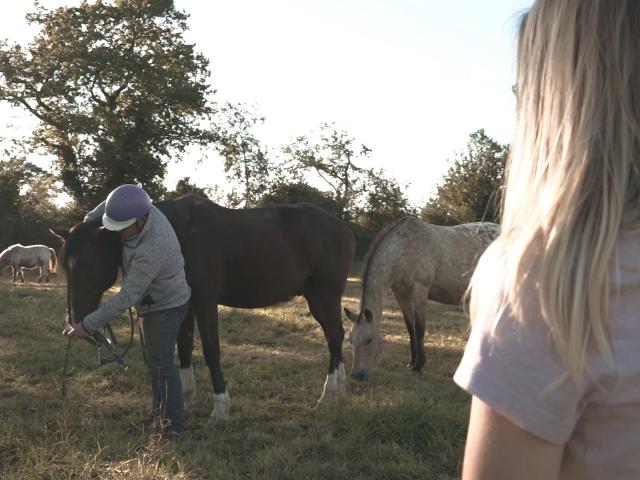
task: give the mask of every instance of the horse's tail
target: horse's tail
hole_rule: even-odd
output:
[[[50,271],[56,273],[57,263],[57,256],[54,249],[50,248],[49,248],[51,255],[49,261],[49,267]]]

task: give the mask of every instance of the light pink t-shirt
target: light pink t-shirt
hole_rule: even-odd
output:
[[[608,325],[616,365],[609,367],[599,355],[590,357],[591,376],[585,377],[580,386],[567,381],[551,392],[544,393],[548,386],[566,370],[550,338],[548,330],[541,318],[539,308],[534,298],[522,324],[516,324],[509,311],[499,308],[503,294],[503,259],[496,248],[488,248],[477,266],[479,281],[473,295],[480,295],[473,327],[461,363],[454,376],[455,382],[469,393],[479,398],[515,424],[544,440],[555,443],[565,443],[561,479],[640,479],[640,235],[621,234],[616,248],[619,270],[612,265],[610,281],[620,286],[617,299],[612,291],[610,315]]]

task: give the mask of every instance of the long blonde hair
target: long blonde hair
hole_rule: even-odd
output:
[[[611,364],[614,359],[606,328],[610,294],[609,270],[624,211],[638,206],[640,147],[640,1],[633,0],[538,0],[522,19],[517,54],[517,110],[515,135],[507,168],[502,210],[502,234],[495,245],[509,257],[506,267],[506,301],[517,320],[526,321],[525,299],[536,292],[542,315],[557,349],[567,367],[567,376],[578,382],[585,372],[587,355],[595,349]]]

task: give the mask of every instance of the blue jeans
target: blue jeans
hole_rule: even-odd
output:
[[[150,376],[153,400],[152,407],[153,414],[159,417],[170,426],[171,429],[181,433],[184,429],[184,410],[181,381],[174,360],[174,354],[178,333],[189,307],[189,301],[182,306],[141,315],[143,319],[142,325],[145,347],[145,354]]]

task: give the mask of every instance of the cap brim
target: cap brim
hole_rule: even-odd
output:
[[[123,221],[117,221],[113,220],[105,214],[104,214],[102,218],[103,225],[107,230],[114,231],[120,231],[130,226],[135,223],[136,219],[132,219]]]

